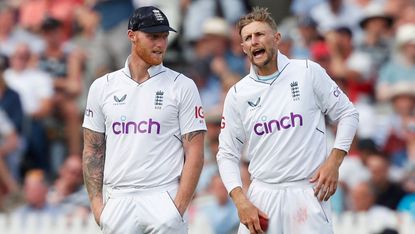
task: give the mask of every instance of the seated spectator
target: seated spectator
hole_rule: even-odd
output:
[[[45,174],[42,170],[36,169],[27,172],[27,173],[24,179],[23,189],[24,197],[24,204],[15,211],[14,214],[17,215],[22,222],[24,224],[28,218],[33,217],[37,217],[45,215],[51,218],[55,217],[59,214],[59,210],[49,204],[47,200],[48,185]]]
[[[385,14],[382,4],[374,3],[368,6],[365,11],[364,16],[360,22],[360,27],[364,30],[363,35],[363,39],[357,47],[359,50],[365,52],[369,54],[373,62],[376,71],[381,68],[383,64],[387,62],[391,53],[391,47],[392,43],[391,30],[393,23],[393,18],[389,15]]]
[[[214,177],[213,175],[207,194],[196,199],[195,204],[196,205],[189,209],[194,211],[196,216],[202,216],[200,217],[192,217],[198,219],[202,219],[206,220],[213,229],[213,233],[218,234],[226,234],[235,232],[238,228],[239,224],[239,220],[238,215],[236,208],[230,199],[221,179],[217,173]],[[195,233],[201,233],[195,231]]]
[[[398,211],[401,212],[405,212],[409,213],[415,220],[415,164],[414,164],[412,165],[411,165],[409,170],[403,181],[403,187],[409,194],[405,195],[399,202],[398,207]]]
[[[7,155],[18,147],[18,138],[16,133],[12,124],[9,120],[4,112],[0,108],[0,210],[4,209],[3,198],[10,193],[14,193],[18,192],[18,186],[12,175],[11,175],[7,166],[6,167],[5,158]]]
[[[399,202],[403,197],[406,193],[399,184],[394,183],[389,179],[390,173],[390,163],[388,158],[384,155],[377,153],[368,156],[367,161],[367,166],[371,174],[370,182],[373,187],[376,197],[375,203],[393,210],[396,210]]]
[[[80,112],[78,108],[77,99],[81,91],[81,73],[82,62],[76,50],[69,51],[63,42],[63,32],[60,21],[54,18],[48,17],[41,23],[42,35],[46,43],[46,48],[41,54],[39,60],[39,68],[49,74],[53,79],[54,92],[53,103],[56,119],[63,121],[63,137],[67,141],[68,154],[73,155],[81,155],[81,131],[80,127],[81,123],[80,116]],[[57,129],[53,132],[58,132],[62,123],[57,126],[48,126],[52,130]],[[59,138],[59,134],[55,133],[55,138]],[[61,158],[65,157],[62,154]]]
[[[310,9],[309,8],[309,13],[316,22],[318,26],[319,31],[323,34],[340,26],[346,26],[352,29],[354,33],[358,32],[357,24],[360,19],[362,15],[362,10],[350,3],[350,1],[342,0],[326,0],[317,5]]]
[[[29,62],[32,56],[27,44],[19,44],[10,58],[10,67],[4,73],[4,78],[8,86],[19,94],[22,104],[24,113],[26,117],[26,127],[23,134],[27,143],[27,148],[23,162],[23,171],[36,168],[44,169],[46,173],[50,174],[50,166],[48,150],[47,138],[43,122],[45,118],[49,117],[52,109],[52,105],[53,85],[51,77],[47,74],[38,69],[31,67]]]
[[[326,42],[330,50],[331,59],[330,72],[338,79],[345,79],[347,82],[347,89],[346,91],[351,101],[355,103],[371,103],[373,96],[374,72],[372,66],[373,62],[368,54],[358,50],[354,46],[353,41],[354,35],[349,27],[341,26],[325,35]]]
[[[388,124],[386,128],[384,128],[385,132],[385,141],[383,145],[383,149],[387,154],[391,155],[391,161],[395,166],[402,167],[406,164],[407,160],[406,152],[407,148],[408,135],[410,128],[407,128],[407,122],[412,119],[415,109],[415,82],[400,81],[390,86],[389,95],[389,99],[393,108],[393,113],[388,118]],[[382,134],[379,129],[378,133]]]
[[[76,8],[81,5],[80,0],[61,0],[57,1],[45,0],[37,0],[33,1],[31,0],[29,1],[25,1],[20,5],[19,12],[19,22],[22,26],[31,30],[35,32],[39,32],[42,22],[45,16],[48,15],[58,19],[63,22],[62,26],[64,30],[65,38],[70,38],[72,31],[72,26],[73,15]]]
[[[84,218],[86,218],[89,213],[89,202],[87,193],[83,185],[82,162],[80,157],[76,156],[69,156],[65,161],[59,171],[58,178],[54,181],[53,185],[49,190],[47,199],[49,203],[53,206],[58,208],[64,215],[71,216],[78,216]]]
[[[370,233],[379,233],[387,229],[396,229],[398,222],[396,214],[388,208],[382,206],[376,205],[376,195],[375,188],[370,184],[366,182],[361,182],[352,188],[350,193],[351,203],[351,207],[353,212],[364,212],[367,216],[370,221],[367,228]]]
[[[11,152],[4,156],[5,161],[7,166],[16,181],[20,181],[20,170],[21,162],[25,148],[25,143],[22,136],[23,120],[23,111],[19,95],[13,90],[8,87],[5,82],[3,73],[6,68],[6,61],[4,57],[0,57],[0,106],[4,111],[8,118],[12,123],[19,139],[19,144],[17,148]]]
[[[31,50],[34,54],[38,54],[44,47],[43,42],[40,37],[21,27],[17,23],[15,19],[17,14],[16,10],[9,1],[0,1],[0,54],[5,54],[3,55],[9,56],[13,53],[17,45],[24,43],[28,44]]]
[[[379,101],[385,101],[391,96],[391,92],[393,85],[397,83],[402,81],[410,83],[415,84],[415,24],[407,24],[398,27],[396,34],[396,48],[395,53],[393,59],[389,62],[381,69],[379,74],[379,78],[376,85],[376,96]]]

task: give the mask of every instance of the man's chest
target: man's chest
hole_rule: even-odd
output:
[[[135,125],[140,131],[144,131],[146,127],[151,125],[153,123],[157,125],[173,125],[177,123],[178,109],[178,105],[174,94],[171,89],[156,87],[148,87],[144,88],[138,87],[129,87],[127,88],[112,89],[105,94],[104,100],[102,108],[105,116],[105,121],[107,125],[112,125],[117,124],[121,126],[128,124]]]

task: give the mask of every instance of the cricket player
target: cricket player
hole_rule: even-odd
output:
[[[222,180],[237,208],[241,223],[238,233],[263,233],[259,220],[268,220],[268,234],[303,234],[307,233],[324,234],[332,233],[329,198],[336,191],[338,179],[338,169],[350,146],[358,125],[358,114],[349,99],[330,78],[322,67],[310,60],[292,60],[277,51],[281,37],[274,22],[266,8],[255,8],[252,12],[240,19],[238,25],[242,41],[242,46],[251,63],[250,73],[230,89],[225,99],[219,149],[217,159]],[[252,182],[247,194],[243,194],[239,166],[241,151],[245,148],[249,162],[249,170]],[[325,119],[326,115],[331,121],[338,121],[336,138],[332,152],[326,152],[326,136]]]
[[[194,82],[183,75],[163,66],[162,61],[166,51],[169,31],[173,31],[164,13],[155,7],[143,7],[135,10],[129,21],[128,34],[132,47],[124,68],[97,79],[90,87],[84,119],[84,141],[83,166],[85,181],[91,203],[92,211],[103,232],[110,234],[116,233],[125,234],[156,233],[168,234],[187,233],[187,222],[185,213],[193,195],[203,166],[203,144],[206,127],[200,98]]]

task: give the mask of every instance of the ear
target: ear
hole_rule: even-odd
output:
[[[244,43],[241,43],[241,46],[244,53],[247,54],[246,50],[244,46]]]
[[[274,34],[274,38],[277,44],[279,44],[281,40],[281,36],[280,32],[275,32]]]
[[[136,33],[134,31],[130,30],[129,29],[127,33],[129,40],[133,43],[135,43],[137,39]]]

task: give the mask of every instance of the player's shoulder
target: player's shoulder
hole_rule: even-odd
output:
[[[302,69],[300,68],[307,69],[318,69],[322,67],[317,63],[309,59],[290,59],[291,70],[292,69]]]
[[[185,74],[178,72],[172,69],[166,67],[165,73],[166,78],[172,83],[174,87],[185,87],[183,88],[190,87],[194,87],[196,86],[193,80],[185,75]]]
[[[237,82],[229,89],[228,93],[232,93],[233,95],[237,95],[244,91],[244,90],[248,90],[252,88],[251,85],[252,79],[249,74],[247,75]]]
[[[118,71],[111,72],[104,75],[94,80],[91,86],[91,88],[102,89],[108,86],[116,80],[116,78],[122,75],[122,70],[116,70]]]

